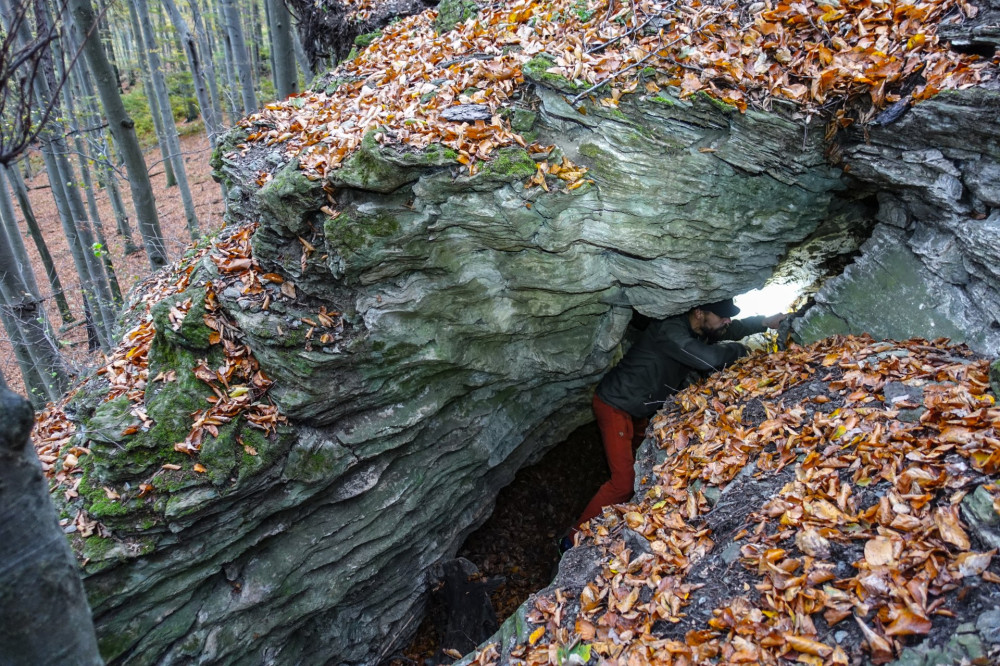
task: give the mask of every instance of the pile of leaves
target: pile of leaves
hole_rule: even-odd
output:
[[[832,339],[770,355],[756,354],[680,394],[651,421],[649,433],[664,457],[641,482],[645,489],[633,503],[611,507],[584,529],[576,543],[596,551],[597,573],[582,588],[552,588],[536,596],[527,616],[532,632],[509,653],[511,663],[540,664],[579,662],[632,664],[777,663],[789,660],[813,665],[892,661],[906,645],[930,635],[945,644],[966,609],[998,606],[1000,571],[995,555],[962,521],[960,506],[968,493],[986,494],[1000,515],[1000,408],[989,391],[988,364],[964,348],[941,341],[876,342],[866,337]],[[473,664],[499,664],[499,645],[490,645],[473,656]]]
[[[174,443],[174,449],[190,455],[194,472],[203,473],[208,470],[196,459],[204,435],[218,436],[218,428],[242,415],[250,426],[271,434],[286,420],[267,395],[274,382],[263,372],[237,326],[219,305],[219,292],[236,287],[240,298],[255,302],[266,311],[274,297],[292,301],[299,297],[294,284],[273,273],[264,273],[252,256],[250,240],[255,224],[225,231],[207,247],[193,253],[172,268],[158,273],[137,287],[141,296],[126,319],[136,322],[123,336],[119,344],[97,372],[110,384],[104,403],[126,395],[139,424],[127,427],[120,435],[129,437],[154,425],[145,408],[146,388],[150,382],[177,382],[177,371],[172,369],[149,378],[149,351],[157,333],[151,308],[162,300],[189,289],[199,264],[207,256],[214,264],[220,276],[215,283],[206,280],[203,319],[210,332],[208,342],[223,349],[224,363],[213,369],[203,360],[194,370],[195,375],[212,389],[205,408],[191,413],[191,429],[183,441]],[[32,438],[44,470],[53,487],[63,488],[67,499],[75,499],[81,478],[80,458],[91,453],[87,447],[74,443],[75,427],[66,410],[75,395],[71,392],[62,402],[38,413]],[[332,340],[344,328],[339,314],[320,309],[314,321],[306,317],[303,322],[313,325],[306,337]],[[178,331],[194,305],[190,298],[171,306],[168,317],[172,330]],[[140,497],[151,492],[154,487],[148,480],[134,484]],[[115,490],[105,489],[110,500],[121,499]],[[267,283],[281,285],[275,291],[264,288]],[[176,465],[166,464],[165,469],[177,469]]]
[[[248,143],[281,144],[287,157],[297,159],[309,178],[324,178],[356,150],[366,132],[377,130],[377,141],[420,149],[435,141],[454,149],[471,170],[497,148],[525,143],[501,114],[523,81],[523,65],[543,53],[555,60],[546,70],[582,90],[571,100],[574,104],[596,92],[604,105],[615,106],[626,93],[658,95],[663,87],[678,90],[683,98],[702,90],[744,111],[750,105],[767,108],[774,97],[795,101],[807,117],[831,109],[836,128],[856,122],[846,105],[865,99],[860,119],[868,121],[883,104],[925,99],[941,90],[975,85],[997,77],[997,62],[951,51],[936,36],[938,23],[976,16],[976,6],[957,0],[913,0],[899,3],[882,0],[777,0],[711,3],[652,0],[520,0],[492,3],[450,32],[436,34],[433,9],[389,25],[356,59],[342,63],[332,75],[339,85],[331,93],[311,91],[271,104],[242,122],[249,132]],[[492,119],[472,123],[447,120],[443,113],[461,104],[487,105]]]

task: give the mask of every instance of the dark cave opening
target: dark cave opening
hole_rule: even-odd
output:
[[[578,428],[536,463],[520,470],[512,483],[499,492],[493,513],[482,526],[468,537],[457,553],[475,564],[484,580],[501,577],[505,581],[489,595],[500,625],[533,593],[546,587],[554,576],[559,559],[557,540],[570,526],[602,483],[610,476],[596,423],[592,422]],[[440,635],[444,628],[444,607],[432,596],[426,615],[409,646],[386,662],[385,666],[425,666],[453,662],[453,658],[441,653]]]

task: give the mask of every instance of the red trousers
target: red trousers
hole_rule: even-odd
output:
[[[603,507],[624,502],[632,497],[634,490],[634,456],[633,451],[643,439],[648,419],[637,419],[626,412],[607,404],[595,395],[592,403],[611,473],[611,479],[602,485],[583,511],[576,523],[576,527],[601,513]]]

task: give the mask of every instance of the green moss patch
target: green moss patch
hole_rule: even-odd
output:
[[[442,0],[438,5],[438,16],[435,22],[435,30],[440,34],[450,31],[457,25],[464,22],[478,13],[478,7],[474,0]]]
[[[585,88],[562,76],[548,72],[548,69],[556,66],[556,60],[547,54],[539,54],[522,65],[522,72],[525,78],[541,85],[557,90],[568,92],[576,92]]]

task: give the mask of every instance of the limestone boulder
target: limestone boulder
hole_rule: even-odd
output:
[[[186,289],[152,308],[155,336],[149,351],[150,376],[176,368],[178,381],[153,381],[145,390],[148,427],[123,398],[104,402],[100,378],[75,405],[81,440],[95,450],[74,508],[89,510],[108,534],[88,537],[80,551],[103,654],[112,663],[376,663],[399,647],[419,625],[432,565],[454,553],[465,537],[488,516],[499,487],[590,417],[589,392],[614,359],[633,310],[658,318],[760,286],[790,249],[834,221],[843,227],[864,226],[867,209],[845,196],[841,170],[825,162],[821,136],[804,134],[791,109],[741,114],[702,95],[686,100],[665,93],[624,97],[618,110],[588,104],[584,113],[566,103],[560,81],[545,77],[543,57],[523,95],[509,110],[524,133],[553,151],[534,155],[519,147],[503,149],[473,176],[440,146],[415,154],[367,137],[362,148],[326,182],[311,181],[272,147],[243,147],[240,129],[229,135],[216,156],[217,173],[228,185],[229,232],[254,223],[253,258],[269,277],[267,307],[205,258],[192,268]],[[268,438],[239,420],[202,439],[203,474],[188,471],[192,461],[172,449],[212,391],[190,374],[223,362],[197,315],[174,327],[171,308],[203,301],[208,289],[274,385],[268,393],[289,421]],[[565,161],[588,168],[585,184],[572,190],[555,177],[544,188],[527,186],[539,163]],[[339,328],[325,342],[309,330],[319,311],[336,314]],[[139,494],[140,481],[152,474],[151,491]]]

